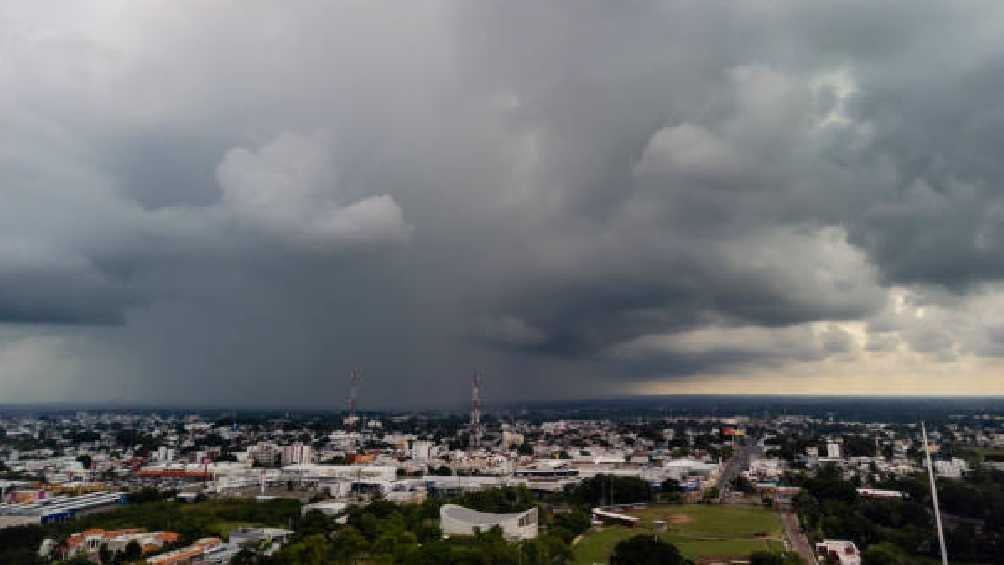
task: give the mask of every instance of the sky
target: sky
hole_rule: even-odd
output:
[[[607,1],[235,2],[230,1],[0,2],[0,403],[77,402],[344,407],[351,368],[361,369],[360,408],[460,405],[470,396],[470,374],[481,370],[484,404],[639,394],[1004,394],[1004,4],[997,2]]]

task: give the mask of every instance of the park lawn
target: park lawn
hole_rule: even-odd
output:
[[[665,534],[659,534],[659,539],[673,543],[688,559],[698,559],[704,557],[746,557],[757,551],[766,551],[778,553],[782,552],[784,547],[782,542],[775,540],[751,539],[707,540],[695,540],[691,538],[677,537]]]
[[[730,538],[782,537],[783,528],[780,517],[776,511],[759,507],[723,505],[655,505],[642,510],[632,510],[624,513],[642,518],[644,526],[651,527],[651,523],[656,520],[665,520],[669,527],[669,533],[691,537]]]
[[[689,560],[712,556],[719,557],[745,557],[757,550],[779,551],[783,550],[783,529],[777,512],[765,508],[719,505],[653,505],[644,509],[623,512],[642,518],[642,523],[637,527],[608,526],[588,532],[574,548],[575,562],[581,564],[606,563],[615,546],[619,541],[643,533],[655,533],[652,527],[653,520],[665,520],[669,526],[668,532],[658,534],[660,538],[672,542]]]
[[[638,528],[629,528],[621,526],[611,526],[590,530],[574,547],[574,560],[576,564],[589,565],[595,563],[607,563],[615,545],[622,540],[643,532]]]

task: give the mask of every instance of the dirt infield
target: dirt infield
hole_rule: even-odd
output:
[[[669,523],[675,525],[687,524],[693,522],[693,517],[683,514],[672,514],[668,516],[669,520]]]

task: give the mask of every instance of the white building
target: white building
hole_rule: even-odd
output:
[[[827,443],[827,458],[838,459],[841,457],[840,452],[840,444],[833,442],[829,442],[831,443]]]
[[[430,454],[433,446],[433,443],[429,441],[414,441],[412,445],[411,456],[415,461],[426,461],[430,458]]]
[[[538,517],[536,507],[520,513],[502,514],[485,513],[452,504],[446,504],[440,508],[440,527],[445,535],[473,535],[479,532],[486,532],[498,526],[506,538],[520,540],[536,539],[538,532]]]
[[[281,447],[281,460],[283,465],[304,464],[309,464],[313,462],[314,456],[312,447],[298,442],[291,445]]]
[[[303,505],[301,509],[301,515],[305,516],[308,513],[312,511],[317,511],[327,516],[336,516],[345,512],[348,508],[348,504],[344,502],[330,501],[321,501],[323,502],[312,503]]]
[[[501,448],[506,451],[510,450],[514,447],[521,446],[524,442],[524,436],[522,434],[506,430],[501,433]]]
[[[964,473],[969,471],[968,465],[965,460],[958,458],[954,458],[949,461],[945,460],[934,461],[935,472],[939,477],[952,478],[961,478]]]
[[[843,540],[826,540],[816,544],[816,552],[818,557],[823,558],[828,558],[834,561],[839,565],[861,565],[861,559],[860,553],[854,542]]]

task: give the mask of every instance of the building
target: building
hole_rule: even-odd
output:
[[[816,550],[817,556],[821,559],[829,559],[839,565],[861,565],[861,558],[860,553],[854,542],[845,540],[826,540],[816,544]]]
[[[889,499],[893,500],[906,498],[905,493],[901,491],[865,488],[858,488],[857,491],[858,495],[864,498],[881,499]]]
[[[337,516],[345,512],[348,508],[348,503],[333,501],[323,501],[319,502],[302,505],[301,514],[303,516],[312,511],[317,511],[327,516]]]
[[[199,539],[191,545],[162,554],[145,558],[145,562],[150,565],[185,565],[202,558],[204,554],[219,546],[223,542],[218,538],[213,537]]]
[[[935,472],[939,477],[952,478],[961,478],[963,474],[969,471],[968,465],[965,460],[958,458],[954,458],[950,460],[942,460],[934,461],[934,466]]]
[[[829,442],[831,443],[827,443],[827,458],[840,459],[840,444],[833,442]]]
[[[592,508],[592,517],[594,522],[622,525],[630,527],[634,527],[640,522],[640,518],[624,514],[614,512],[600,508]]]
[[[535,539],[538,534],[538,517],[536,507],[519,513],[505,514],[484,513],[453,504],[446,504],[440,508],[440,527],[445,535],[473,535],[479,532],[486,532],[496,527],[500,528],[505,538],[515,540],[522,540]]]
[[[522,434],[506,430],[501,432],[501,449],[507,451],[524,444],[525,438]]]
[[[411,456],[414,461],[429,461],[433,444],[431,441],[414,441],[411,450]]]
[[[41,498],[36,501],[22,504],[6,504],[0,503],[0,517],[19,517],[16,521],[26,523],[46,524],[70,520],[79,515],[106,510],[126,503],[126,494],[121,492],[111,492],[101,491],[75,496],[57,496]]]
[[[254,464],[260,466],[273,466],[280,462],[282,453],[275,445],[267,442],[261,442],[247,448],[247,458]]]
[[[314,458],[313,447],[298,442],[291,445],[281,447],[281,461],[283,465],[304,464],[308,464],[313,463]]]
[[[243,548],[247,548],[265,555],[270,555],[287,544],[294,531],[278,528],[240,528],[229,532],[228,543]]]
[[[181,538],[177,532],[148,532],[138,529],[110,530],[92,529],[85,531],[72,534],[67,538],[63,549],[64,555],[68,558],[81,554],[88,556],[96,556],[103,545],[113,553],[117,551],[124,551],[129,543],[134,541],[141,547],[143,555],[159,550],[166,544],[175,543]]]

